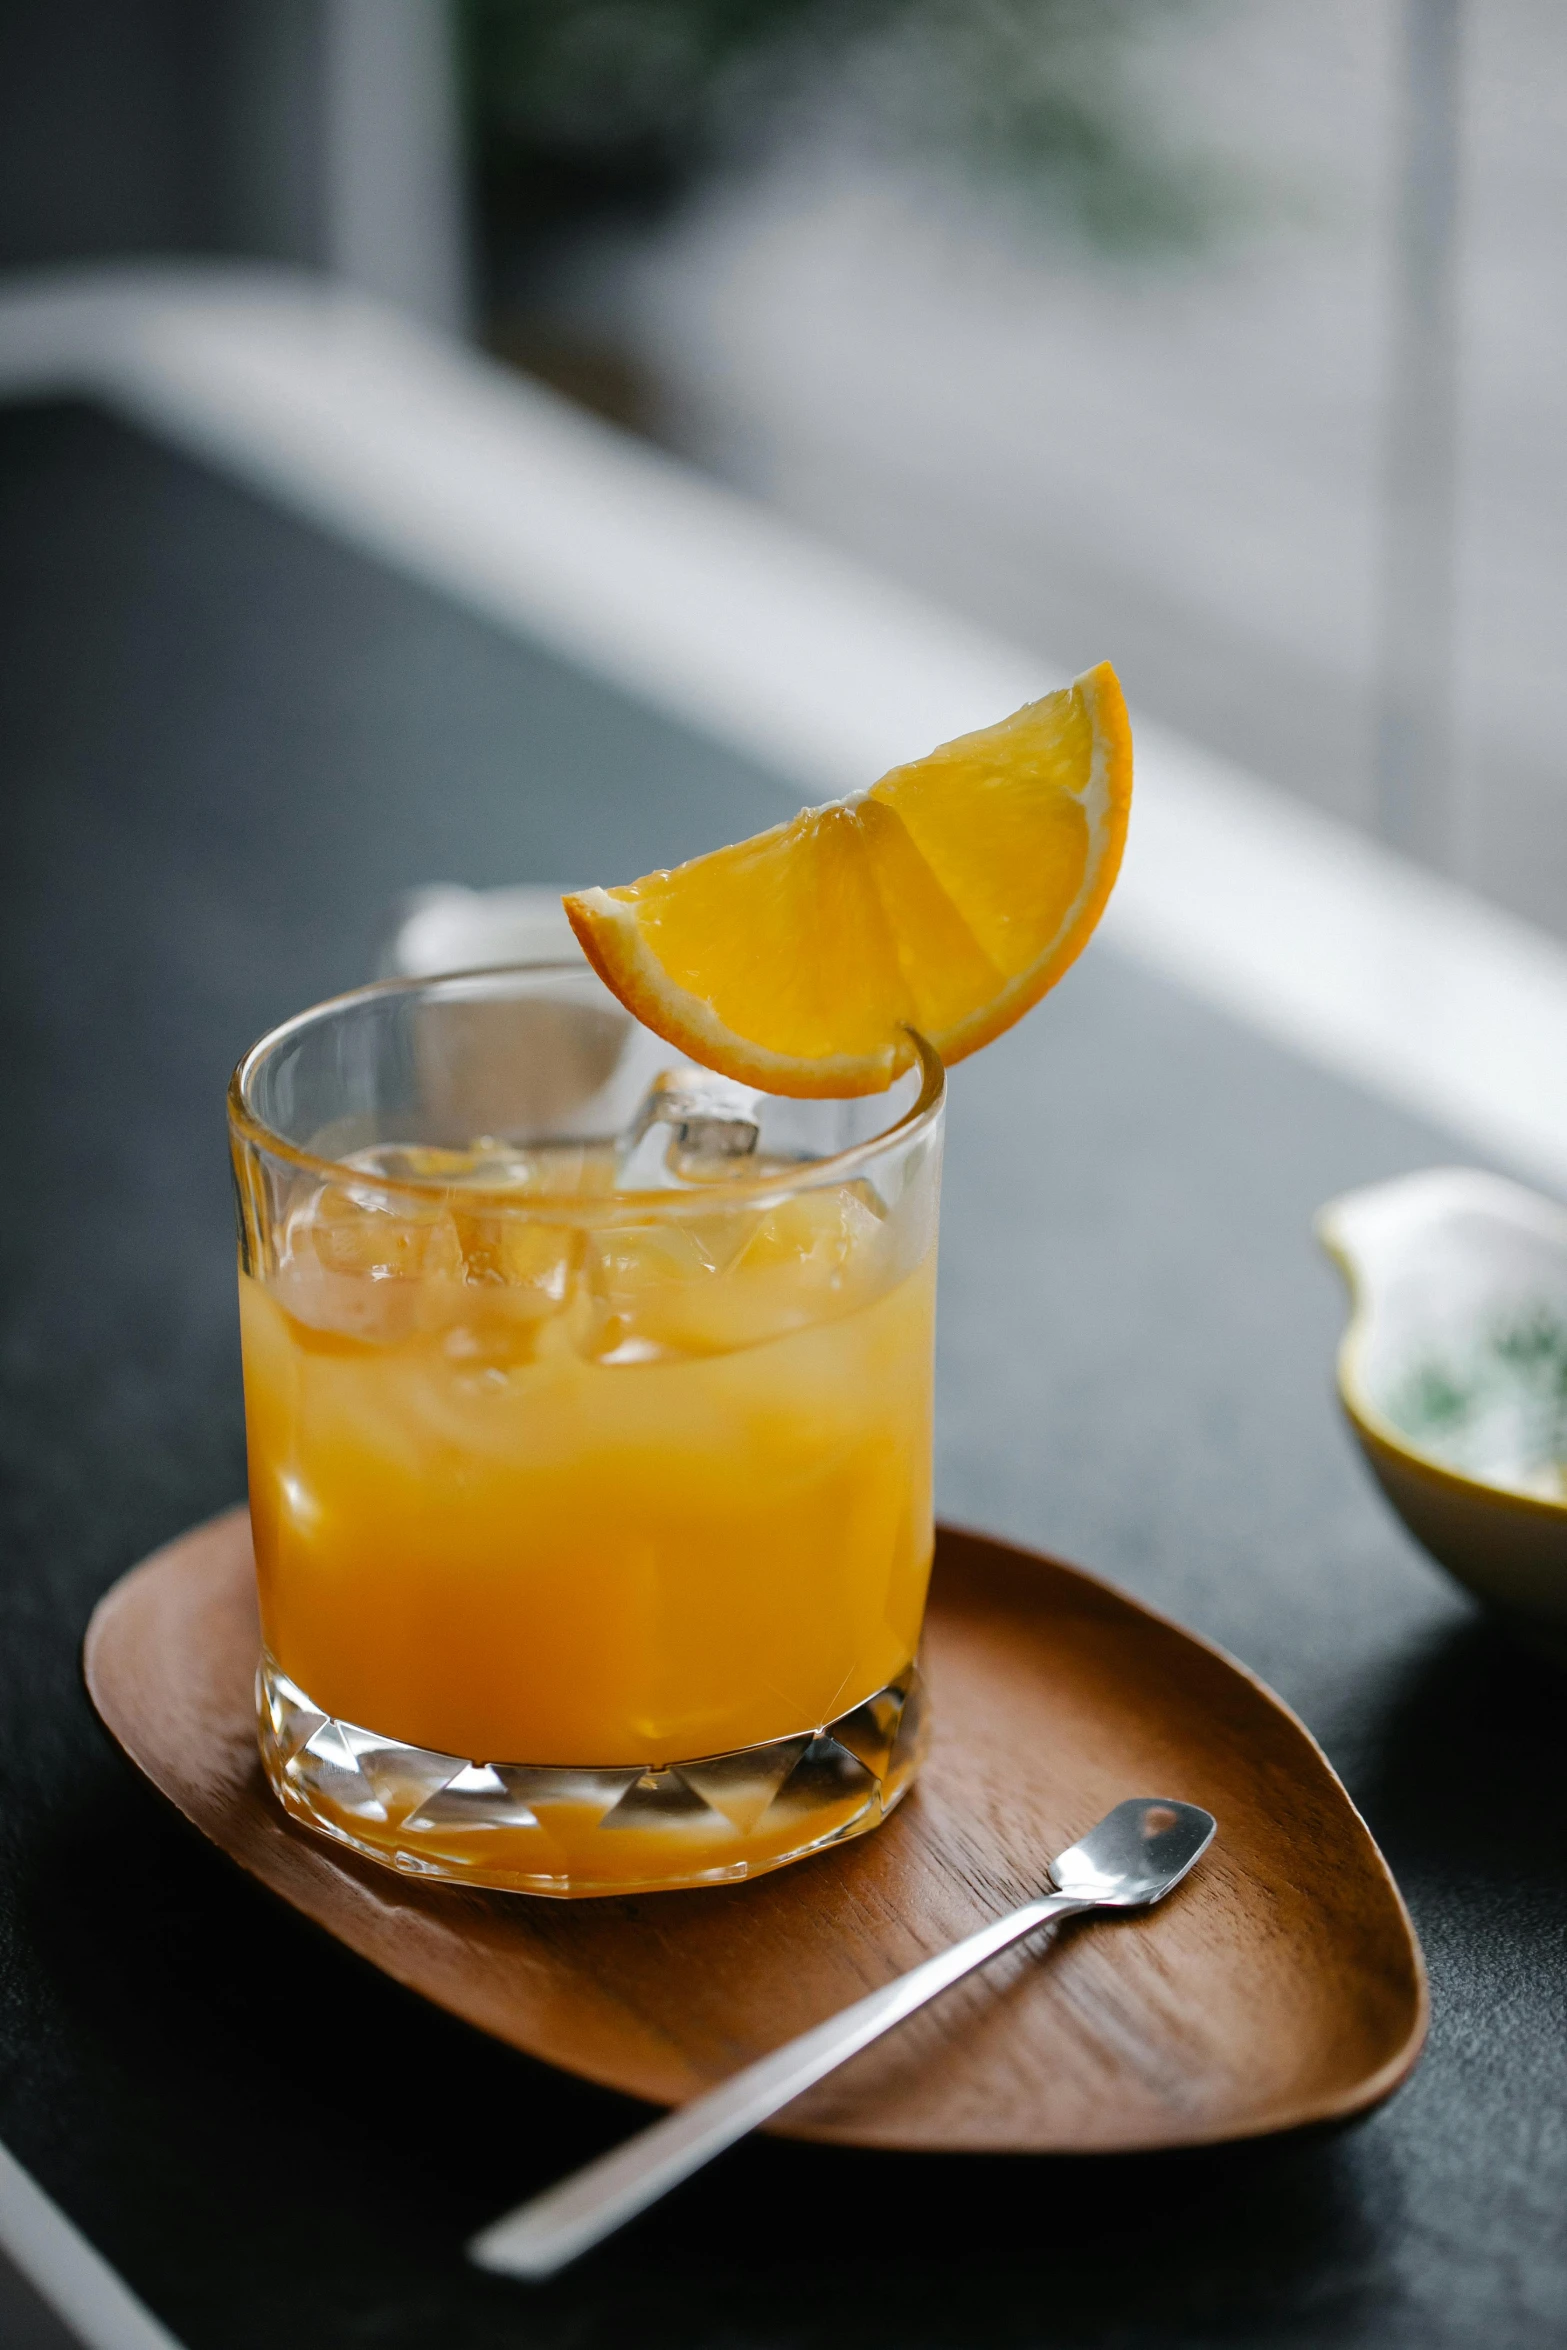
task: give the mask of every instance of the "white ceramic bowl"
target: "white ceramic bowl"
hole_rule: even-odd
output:
[[[380,960],[382,977],[431,977],[464,970],[584,959],[555,888],[524,885],[477,890],[456,884],[430,884],[407,894],[399,907],[395,931],[385,943]]]
[[[1476,1170],[1435,1169],[1345,1194],[1319,1211],[1315,1232],[1347,1277],[1352,1309],[1337,1361],[1343,1406],[1379,1484],[1412,1533],[1441,1564],[1534,1644],[1567,1662],[1567,1442],[1553,1442],[1558,1422],[1567,1441],[1567,1209],[1516,1184]]]

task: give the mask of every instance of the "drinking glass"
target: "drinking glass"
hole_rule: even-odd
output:
[[[370,986],[298,1016],[251,1049],[230,1085],[251,1506],[261,1615],[260,1743],[269,1783],[295,1819],[405,1873],[550,1895],[598,1894],[739,1880],[876,1826],[906,1790],[920,1761],[922,1701],[916,1660],[932,1549],[931,1438],[935,1254],[944,1091],[940,1059],[920,1039],[890,1093],[857,1101],[802,1101],[757,1094],[681,1062],[582,967],[557,965]]]

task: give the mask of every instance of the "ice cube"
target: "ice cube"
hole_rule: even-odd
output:
[[[520,1143],[483,1135],[459,1148],[405,1144],[381,1145],[344,1163],[391,1180],[441,1184],[449,1189],[558,1195],[604,1195],[615,1188],[616,1148],[614,1141],[573,1138]]]
[[[885,1211],[856,1184],[821,1186],[795,1194],[752,1217],[748,1233],[727,1268],[705,1317],[708,1325],[731,1348],[757,1344],[852,1311],[871,1300],[892,1276],[892,1254]]]
[[[852,1274],[868,1272],[882,1239],[886,1212],[868,1187],[853,1183],[817,1187],[796,1193],[762,1215],[735,1261],[736,1274],[781,1273],[809,1288],[841,1288]]]
[[[453,1318],[442,1342],[448,1360],[463,1370],[508,1370],[535,1359],[545,1326],[577,1305],[585,1235],[576,1227],[538,1221],[501,1210],[454,1214],[464,1264],[461,1288],[449,1296]]]
[[[710,1351],[700,1338],[702,1300],[716,1278],[715,1267],[699,1233],[678,1223],[648,1224],[603,1230],[590,1236],[585,1266],[585,1289],[594,1310],[578,1335],[582,1350],[597,1362],[621,1365],[661,1359],[693,1351]]]
[[[420,1278],[450,1256],[451,1221],[439,1204],[403,1199],[349,1185],[325,1185],[317,1195],[300,1240],[307,1234],[317,1260],[330,1272],[363,1277],[372,1281],[412,1281]]]
[[[593,1361],[614,1366],[723,1353],[748,1348],[853,1310],[876,1294],[892,1271],[887,1218],[875,1196],[854,1184],[818,1186],[760,1210],[754,1207],[617,1228],[590,1236],[582,1281],[593,1313],[579,1325],[576,1343]]]
[[[518,1155],[525,1167],[525,1185],[532,1192],[554,1196],[604,1196],[616,1189],[618,1148],[612,1140],[563,1140],[530,1145]]]
[[[664,1070],[653,1084],[621,1140],[618,1187],[629,1190],[661,1188],[676,1183],[720,1179],[739,1171],[734,1163],[754,1155],[760,1134],[756,1092],[715,1073],[687,1063]]]
[[[274,1286],[279,1301],[296,1321],[312,1329],[379,1343],[393,1343],[449,1315],[451,1297],[463,1274],[463,1254],[454,1221],[441,1203],[344,1182],[323,1185],[289,1217]]]
[[[473,1288],[506,1291],[508,1303],[530,1313],[544,1314],[556,1310],[566,1299],[572,1276],[582,1258],[583,1234],[575,1226],[544,1223],[499,1207],[475,1212],[453,1211],[453,1220],[462,1252],[464,1283]]]

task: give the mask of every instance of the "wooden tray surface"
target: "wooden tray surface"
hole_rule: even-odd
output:
[[[1288,1708],[1230,1659],[1076,1569],[968,1532],[940,1531],[925,1654],[935,1722],[921,1784],[882,1830],[747,1885],[565,1902],[421,1884],[334,1847],[284,1818],[256,1759],[253,1683],[259,1645],[248,1516],[238,1509],[192,1531],[124,1576],[94,1611],[85,1646],[86,1683],[102,1719],[131,1759],[202,1832],[299,1910],[403,1984],[528,2053],[658,2104],[680,2101],[1041,1888],[1048,1859],[1122,1797],[1165,1793],[1208,1806],[1220,1822],[1216,1842],[1187,1884],[1143,1919],[1069,1927],[1049,1951],[1012,1953],[851,2063],[773,2125],[788,2134],[890,2148],[1107,2153],[1199,2144],[1346,2117],[1387,2096],[1416,2062],[1428,2013],[1420,1952],[1387,1865],[1323,1755]]]

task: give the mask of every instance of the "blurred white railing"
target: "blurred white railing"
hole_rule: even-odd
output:
[[[0,397],[79,393],[104,400],[503,625],[538,639],[742,752],[809,797],[833,795],[1060,682],[1039,660],[867,571],[767,513],[466,348],[440,340],[360,297],[287,272],[150,267],[15,280],[0,292]],[[1227,1012],[1544,1180],[1567,1184],[1567,953],[1545,935],[1156,727],[1137,723],[1137,798],[1127,865],[1105,925],[1106,940]]]

